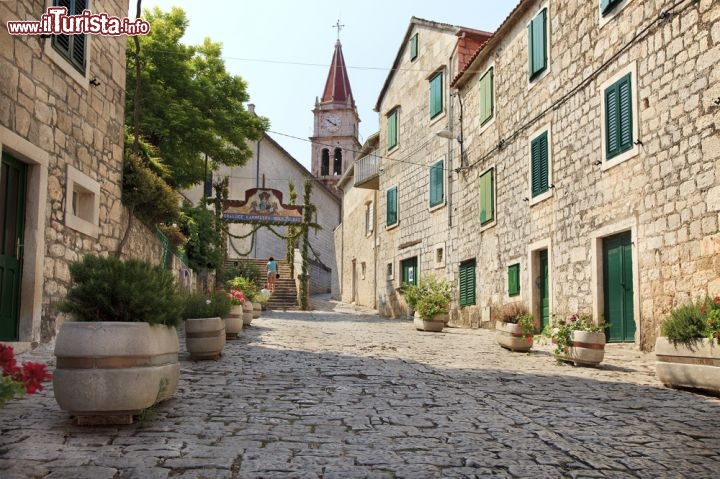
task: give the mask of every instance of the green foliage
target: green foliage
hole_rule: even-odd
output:
[[[694,302],[680,306],[672,311],[669,317],[661,323],[661,334],[667,337],[669,341],[675,345],[681,344],[691,348],[699,340],[703,338],[720,341],[720,297],[713,298],[705,297]]]
[[[180,197],[163,179],[146,166],[141,158],[131,153],[126,149],[123,166],[123,186],[122,201],[127,207],[132,209],[135,215],[146,224],[152,226],[158,223],[170,223],[178,221],[180,217],[179,203]]]
[[[22,397],[25,393],[25,385],[21,381],[17,381],[9,376],[0,375],[0,408],[2,408],[7,402],[16,397]]]
[[[250,279],[242,276],[238,276],[226,282],[226,286],[231,289],[238,290],[242,292],[245,298],[249,301],[255,301],[259,293],[259,287],[257,283]]]
[[[565,319],[556,320],[552,325],[548,325],[543,333],[545,336],[550,337],[552,341],[556,346],[554,353],[557,358],[566,355],[572,344],[571,336],[573,331],[595,332],[600,332],[609,327],[609,323],[598,324],[594,322],[591,315],[587,314],[580,314],[576,313]]]
[[[209,295],[194,293],[185,295],[183,299],[182,318],[186,319],[195,318],[208,318],[219,317],[223,318],[228,316],[232,306],[232,299],[224,292],[216,292]]]
[[[421,279],[418,285],[406,285],[404,292],[407,301],[411,308],[417,311],[423,319],[428,319],[437,314],[447,313],[453,294],[453,286],[450,282],[430,276]]]
[[[244,263],[240,261],[232,267],[224,269],[218,276],[217,279],[218,283],[224,284],[233,278],[241,276],[253,282],[257,285],[263,284],[263,276],[258,268],[254,265],[250,263]]]
[[[212,212],[201,204],[195,207],[187,203],[182,208],[181,231],[188,239],[184,249],[189,262],[188,266],[197,271],[217,269],[221,261],[224,245],[220,234],[215,227],[215,219]]]
[[[114,257],[102,257],[87,255],[82,260],[71,263],[69,267],[72,283],[65,298],[59,305],[59,311],[71,314],[77,321],[106,321],[143,322],[173,326],[180,322],[180,299],[172,274],[168,271],[144,261],[134,260],[123,261]]]
[[[140,121],[140,132],[155,147],[170,169],[168,181],[174,187],[188,187],[205,179],[205,158],[212,158],[211,168],[221,165],[236,166],[244,164],[252,153],[246,140],[258,140],[269,126],[268,120],[246,111],[243,104],[249,100],[246,83],[241,77],[232,75],[225,69],[221,45],[206,38],[201,45],[190,46],[180,43],[189,23],[185,11],[174,6],[168,13],[156,8],[150,11],[145,10],[143,16],[151,25],[150,34],[139,37],[141,70]],[[129,87],[126,97],[126,124],[131,124],[135,105],[135,90]],[[136,74],[134,54],[127,54],[126,85],[135,85]],[[128,50],[135,51],[132,44]]]
[[[503,305],[498,311],[496,319],[501,322],[521,325],[520,326],[523,338],[528,338],[533,336],[535,331],[535,322],[532,314],[530,314],[526,305],[518,302]]]

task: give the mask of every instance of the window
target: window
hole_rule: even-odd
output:
[[[396,109],[388,114],[387,119],[387,144],[388,150],[395,148],[397,145],[398,139],[397,124],[397,120],[398,110]]]
[[[401,284],[404,285],[412,284],[413,285],[417,285],[418,281],[418,266],[417,257],[413,257],[401,261],[400,264],[402,277],[401,278]]]
[[[545,8],[538,13],[533,19],[528,26],[529,73],[530,80],[532,80],[540,75],[546,69],[547,65],[547,9]]]
[[[335,148],[334,152],[333,171],[333,175],[341,175],[342,173],[342,149],[340,148]]]
[[[508,296],[516,296],[520,294],[520,278],[519,274],[520,272],[520,267],[519,263],[508,266]]]
[[[364,280],[366,279],[366,262],[361,262],[361,279]]]
[[[460,307],[474,305],[476,301],[475,293],[476,287],[476,262],[475,259],[463,262],[459,265],[459,303]]]
[[[212,170],[208,170],[206,176],[206,180],[205,178],[204,184],[203,193],[206,198],[210,198],[213,197],[213,174]]]
[[[65,215],[65,225],[70,228],[90,236],[97,238],[99,234],[99,212],[100,184],[72,166],[68,165],[67,170],[66,202]]]
[[[431,166],[429,173],[430,203],[430,207],[433,207],[442,204],[444,200],[444,161],[440,160]]]
[[[320,174],[321,176],[325,176],[329,175],[329,151],[327,148],[323,148],[321,154],[321,169]]]
[[[622,0],[600,0],[600,6],[601,12],[603,16],[611,12]]]
[[[393,264],[391,263],[387,263],[386,268],[387,279],[390,280],[392,280],[394,276],[393,273]]]
[[[366,237],[373,233],[374,226],[374,215],[373,202],[371,201],[366,203],[365,214],[365,231]]]
[[[633,131],[631,75],[629,73],[606,89],[604,93],[605,105],[605,133],[606,159],[610,159],[619,155],[624,152],[633,148]]]
[[[413,61],[417,58],[418,54],[418,34],[416,33],[410,40],[410,60]]]
[[[445,247],[445,243],[438,243],[433,247],[434,253],[434,268],[436,269],[445,267],[446,263]]]
[[[77,70],[81,73],[85,74],[85,61],[86,39],[86,35],[63,35],[61,34],[52,36],[52,46],[63,57],[69,61],[73,66]],[[82,11],[88,8],[87,4],[88,0],[53,0],[53,6],[60,7],[66,7],[69,16],[80,15]]]
[[[490,68],[483,76],[480,80],[480,117],[481,125],[483,125],[492,119],[494,112],[493,91],[494,87],[493,83],[494,79],[494,68]]]
[[[485,225],[493,221],[494,221],[494,169],[491,168],[480,176],[479,185],[480,209],[480,221],[481,225]]]
[[[549,190],[549,174],[548,133],[547,130],[531,141],[531,196],[535,197]]]
[[[393,187],[387,190],[386,197],[386,226],[390,227],[398,223],[397,206],[397,187]]]
[[[433,118],[443,112],[443,73],[439,72],[430,79],[430,118]]]

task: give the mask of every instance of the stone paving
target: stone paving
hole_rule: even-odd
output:
[[[518,478],[717,478],[720,467],[720,399],[664,388],[654,377],[654,355],[640,353],[628,345],[608,345],[605,362],[598,369],[555,365],[548,345],[538,345],[528,354],[506,352],[495,344],[492,331],[449,328],[442,333],[415,332],[410,321],[381,319],[369,311],[318,299],[314,312],[267,312],[235,341],[229,341],[220,361],[190,362],[181,340],[182,382],[173,398],[155,407],[156,418],[129,426],[84,428],[74,425],[69,415],[57,407],[50,387],[43,393],[10,402],[0,413],[0,479],[33,478],[102,479],[229,478]],[[20,359],[53,362],[50,346],[22,355]]]

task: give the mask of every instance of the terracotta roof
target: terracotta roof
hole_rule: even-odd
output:
[[[340,41],[337,40],[330,68],[321,100],[322,103],[349,103],[354,108],[355,104],[351,89]]]

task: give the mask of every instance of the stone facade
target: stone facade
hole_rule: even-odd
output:
[[[229,200],[244,200],[246,191],[253,188],[269,188],[279,190],[283,195],[283,203],[288,204],[290,200],[289,191],[289,182],[293,182],[297,193],[296,204],[303,204],[303,190],[306,179],[313,178],[308,170],[279,145],[276,141],[266,134],[260,141],[248,142],[253,155],[244,166],[236,167],[222,167],[212,173],[214,181],[225,177],[229,178]],[[334,273],[336,269],[334,246],[334,231],[340,220],[340,200],[326,187],[319,181],[314,179],[311,201],[317,209],[314,221],[321,226],[321,230],[309,232],[310,245],[317,255],[310,252],[309,261],[312,267],[310,289],[311,293],[326,293],[331,291]],[[244,257],[285,259],[286,255],[286,241],[266,228],[261,228],[253,235],[247,236],[252,230],[252,226],[241,224],[230,224],[230,233],[237,237],[248,236],[244,238],[230,238],[228,242],[228,258],[231,260]],[[201,185],[183,193],[195,204],[202,198],[203,192]],[[275,232],[286,235],[286,227],[274,227]],[[248,108],[253,111],[254,105]]]
[[[38,20],[52,1],[37,0],[32,2],[0,2],[0,125],[0,143],[4,165],[6,160],[26,170],[27,176],[23,228],[18,238],[22,240],[22,263],[16,335],[0,339],[15,342],[20,349],[31,343],[50,340],[54,336],[57,325],[54,304],[64,296],[70,279],[68,264],[86,253],[105,254],[115,250],[127,224],[124,208],[120,202],[122,169],[126,37],[86,36],[84,68],[77,69],[53,47],[51,38],[36,36],[10,36],[5,28],[8,20]],[[128,11],[128,1],[112,0],[102,3],[102,10],[112,16],[125,17]],[[4,316],[1,321],[12,320]]]
[[[378,234],[376,224],[378,196],[377,190],[354,186],[356,175],[355,170],[357,163],[352,165],[338,183],[338,187],[343,193],[342,199],[343,223],[335,231],[335,246],[340,278],[340,291],[337,298],[344,302],[372,308],[376,307],[376,253],[375,242]],[[379,135],[374,134],[367,141],[358,154],[358,161],[362,161],[364,158],[377,155]]]

